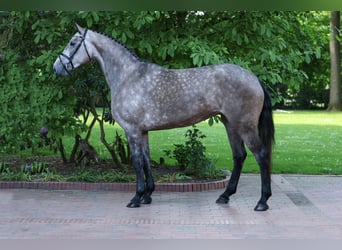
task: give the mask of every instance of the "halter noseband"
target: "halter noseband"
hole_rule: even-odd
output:
[[[83,45],[85,50],[88,56],[90,62],[91,58],[88,51],[84,41],[87,33],[88,29],[85,29],[85,31],[83,35],[81,36],[81,40],[74,51],[71,56],[65,55],[67,54],[62,53],[59,55],[59,59],[64,68],[69,75],[70,75],[70,73],[68,69],[67,70],[67,65],[64,64],[61,58],[61,57],[65,57],[71,65],[73,71],[74,67],[73,63],[72,61],[75,55],[83,43]]]

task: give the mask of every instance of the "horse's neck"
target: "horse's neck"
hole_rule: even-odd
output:
[[[97,38],[92,41],[97,51],[95,58],[98,61],[110,88],[115,88],[122,82],[130,75],[134,72],[139,65],[140,61],[129,51],[124,46],[113,40],[101,34],[94,33]]]

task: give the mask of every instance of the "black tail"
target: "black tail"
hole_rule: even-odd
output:
[[[272,147],[275,141],[274,135],[275,131],[272,113],[272,106],[271,99],[263,83],[260,80],[260,85],[262,86],[264,93],[264,103],[262,111],[259,118],[258,131],[259,129],[259,135],[263,144],[266,148],[269,153],[270,157],[270,161],[271,163]]]

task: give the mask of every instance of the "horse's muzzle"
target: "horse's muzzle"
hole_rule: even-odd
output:
[[[65,69],[65,68],[58,59],[54,64],[53,67],[53,69],[56,75],[60,76],[64,76],[68,75],[68,73]]]

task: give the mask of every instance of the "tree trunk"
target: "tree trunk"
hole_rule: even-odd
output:
[[[122,169],[123,167],[119,160],[113,147],[107,142],[105,137],[104,126],[103,121],[98,119],[99,124],[100,128],[101,135],[100,137],[101,141],[106,148],[109,152],[110,153],[112,158],[115,165],[115,167],[121,168]]]
[[[90,111],[93,115],[95,120],[96,119],[98,121],[100,129],[100,137],[101,141],[106,148],[109,152],[110,153],[114,163],[115,167],[121,168],[122,169],[123,167],[118,158],[114,149],[114,147],[111,147],[111,146],[107,141],[105,137],[104,125],[103,114],[101,118],[101,120],[98,115],[94,104],[90,109]]]
[[[61,138],[60,137],[57,141],[57,147],[60,152],[63,162],[63,163],[67,163],[68,162],[65,151],[63,143]]]
[[[340,54],[340,43],[338,39],[340,31],[340,11],[331,11],[330,32],[330,41],[329,45],[330,51],[331,71],[330,84],[330,95],[329,100],[328,111],[339,110],[342,108],[341,103],[341,77]]]

